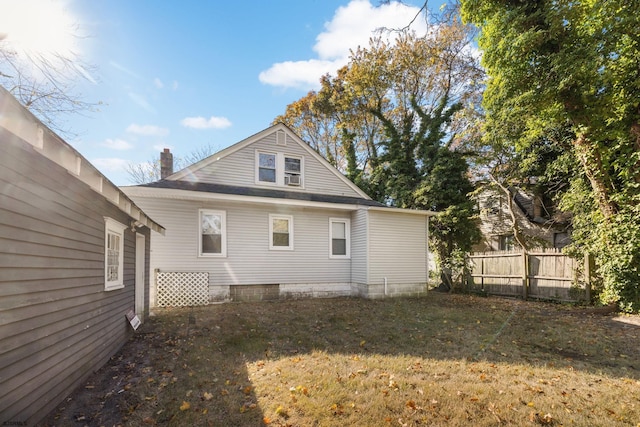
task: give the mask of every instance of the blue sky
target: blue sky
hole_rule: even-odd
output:
[[[88,79],[78,86],[86,101],[103,103],[96,112],[68,117],[67,124],[78,136],[68,141],[117,185],[131,184],[124,168],[126,164],[147,162],[166,146],[177,156],[185,156],[200,147],[209,145],[218,151],[262,130],[292,102],[318,86],[319,77],[326,72],[333,72],[347,62],[349,50],[366,44],[374,29],[383,26],[395,28],[408,24],[418,11],[421,1],[408,1],[381,6],[377,0],[267,0],[244,2],[215,1],[86,0],[0,0],[0,33],[8,34],[4,42],[19,41],[20,37],[34,37],[33,49],[53,49],[63,53],[69,48],[95,67],[86,71]],[[56,38],[62,32],[80,34],[71,41]],[[423,31],[425,23],[418,19],[416,30]]]

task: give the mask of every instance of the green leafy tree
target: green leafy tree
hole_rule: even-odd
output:
[[[640,57],[640,18],[638,1],[617,0],[576,2],[567,0],[515,1],[481,0],[462,0],[462,17],[480,27],[479,45],[483,51],[483,64],[489,76],[483,104],[487,115],[485,139],[513,144],[517,151],[530,150],[551,131],[568,127],[572,136],[568,150],[580,165],[579,174],[572,179],[570,188],[563,197],[562,207],[574,213],[574,251],[593,253],[603,280],[602,303],[618,302],[623,310],[640,311],[640,211]]]
[[[451,13],[447,20],[435,25],[427,36],[419,37],[409,31],[399,31],[393,43],[380,36],[372,38],[368,47],[353,51],[348,64],[336,77],[324,76],[320,91],[311,93],[305,103],[315,115],[308,114],[294,103],[288,107],[285,122],[297,130],[316,127],[314,120],[328,120],[333,123],[332,142],[338,145],[341,158],[337,163],[343,172],[375,199],[392,206],[410,209],[435,209],[439,215],[432,221],[435,246],[441,266],[446,267],[454,257],[469,249],[480,234],[473,220],[474,206],[469,197],[472,188],[466,154],[458,143],[459,130],[464,129],[465,112],[477,102],[481,89],[482,72],[470,47],[470,28],[462,24],[457,14]]]

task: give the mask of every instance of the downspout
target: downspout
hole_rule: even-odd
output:
[[[388,282],[387,277],[384,277],[384,295],[387,296],[388,294],[387,288]]]

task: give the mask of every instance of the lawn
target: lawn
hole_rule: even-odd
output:
[[[217,304],[205,307],[163,310],[146,322],[121,352],[45,420],[45,425],[295,426],[489,426],[508,425],[593,426],[640,426],[640,323],[637,317],[623,317],[571,306],[495,298],[431,293],[424,298],[383,300],[339,299]]]

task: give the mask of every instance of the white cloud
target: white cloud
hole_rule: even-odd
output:
[[[152,125],[140,125],[133,123],[127,127],[126,131],[129,133],[146,136],[165,136],[169,134],[169,129],[156,126]]]
[[[163,82],[158,78],[155,78],[154,80],[154,84],[157,88],[162,89],[164,86]]]
[[[106,139],[103,143],[99,144],[101,145],[111,149],[118,150],[122,151],[132,149],[133,145],[126,141],[122,139]]]
[[[174,80],[172,84],[172,88],[174,91],[178,89],[178,82]]]
[[[350,52],[360,47],[368,47],[369,40],[379,28],[397,29],[405,27],[414,19],[419,10],[418,7],[409,6],[395,1],[375,7],[371,4],[370,0],[353,0],[346,5],[338,8],[330,22],[325,23],[323,32],[316,37],[316,44],[312,47],[318,56],[307,60],[293,61],[287,61],[274,64],[268,69],[259,73],[259,80],[265,84],[282,87],[294,87],[307,90],[312,89],[318,89],[320,85],[319,81],[321,76],[327,73],[335,74],[338,68],[347,64]],[[424,20],[417,19],[411,27],[419,34],[425,34],[428,29]],[[388,35],[393,38],[395,32]]]
[[[319,87],[319,80],[322,75],[334,72],[346,63],[342,59],[334,61],[312,59],[305,61],[289,61],[277,63],[271,66],[268,70],[264,71],[259,74],[259,80],[263,83],[279,87],[307,89]]]
[[[223,117],[218,117],[212,116],[208,119],[201,117],[188,117],[182,120],[181,123],[185,127],[197,129],[223,129],[231,126],[231,122],[227,118]]]
[[[126,170],[127,165],[131,162],[127,160],[119,158],[97,158],[91,160],[91,163],[99,170],[104,174],[106,172],[117,172]]]

